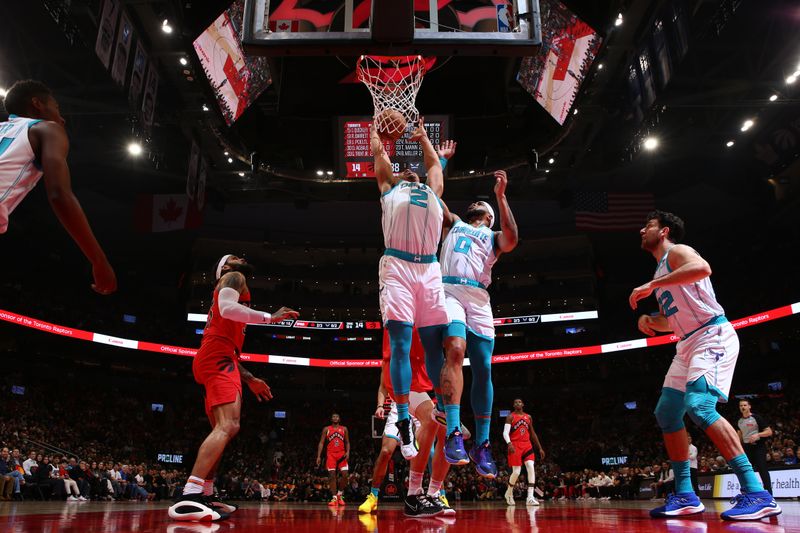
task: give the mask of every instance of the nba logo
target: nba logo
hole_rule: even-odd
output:
[[[497,12],[498,32],[503,33],[508,33],[512,31],[513,23],[513,13],[512,6],[508,4],[498,4],[496,7]]]

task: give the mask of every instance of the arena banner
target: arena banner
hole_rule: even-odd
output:
[[[699,496],[706,498],[721,498],[730,499],[740,493],[740,486],[736,475],[732,473],[725,474],[702,474],[698,476]],[[772,493],[777,498],[793,498],[800,497],[800,468],[778,469],[769,469],[772,485]]]
[[[119,4],[117,0],[106,0],[103,6],[95,47],[95,51],[99,59],[106,69],[109,67],[111,55],[113,49],[115,33],[119,12]]]
[[[33,318],[0,309],[0,320],[19,326],[121,348],[133,349],[189,357],[196,356],[197,348],[180,347],[111,336],[99,333],[85,331],[46,322]],[[582,347],[565,348],[497,355],[492,356],[492,364],[532,361],[543,359],[585,356],[637,349],[677,342],[679,338],[674,335],[665,335],[657,337],[644,339],[636,339],[607,344]],[[243,353],[240,357],[242,361],[300,366],[306,366],[328,368],[379,368],[382,360],[369,358],[355,359],[334,359],[312,358],[277,355]],[[800,301],[792,304],[731,321],[732,325],[737,329],[748,327],[800,313]],[[792,486],[793,481],[787,481],[787,487]],[[468,358],[463,365],[469,366]]]
[[[127,14],[122,10],[120,17],[120,23],[117,38],[116,49],[111,72],[112,78],[119,86],[124,87],[127,75],[133,31],[132,24]]]

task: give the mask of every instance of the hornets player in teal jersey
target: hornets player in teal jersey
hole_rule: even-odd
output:
[[[79,247],[91,264],[94,281],[92,288],[97,292],[105,295],[116,291],[116,276],[93,232],[78,200],[72,191],[70,173],[67,161],[69,142],[58,103],[49,88],[41,82],[33,80],[23,80],[15,83],[8,91],[4,100],[4,106],[9,115],[8,120],[0,123],[0,235],[7,231],[10,214],[43,177],[49,202],[57,218]]]
[[[737,476],[742,492],[736,496],[734,507],[720,514],[724,520],[755,520],[780,514],[781,510],[770,493],[765,490],[745,454],[736,431],[716,410],[717,402],[727,402],[739,349],[739,341],[735,330],[725,317],[723,309],[717,301],[710,279],[711,267],[693,248],[679,243],[684,236],[684,223],[679,217],[669,212],[655,211],[648,215],[646,224],[640,231],[642,249],[653,255],[658,265],[652,280],[634,289],[629,298],[630,307],[637,309],[638,301],[654,294],[661,311],[654,315],[640,315],[638,329],[651,336],[658,332],[672,332],[681,338],[676,347],[676,355],[667,373],[655,411],[675,477],[675,493],[667,497],[666,504],[650,511],[652,517],[671,517],[701,513],[705,508],[691,487],[688,439],[683,420],[686,413],[701,428],[720,451]]]
[[[445,354],[427,361],[429,376],[440,376],[441,397],[439,405],[443,405],[448,437],[445,446],[445,456],[450,464],[467,464],[471,458],[481,476],[493,478],[497,475],[497,468],[492,456],[489,436],[493,397],[491,362],[495,336],[490,299],[487,288],[491,282],[491,269],[501,254],[511,252],[518,243],[518,228],[506,198],[507,176],[505,171],[499,170],[494,173],[496,179],[494,190],[500,217],[501,232],[492,230],[496,220],[493,208],[488,202],[481,201],[470,204],[464,220],[448,212],[444,224],[445,237],[441,248],[441,266],[447,309],[450,320],[444,342]],[[471,402],[475,420],[475,444],[467,456],[460,430],[460,404],[463,387],[462,367],[465,353],[469,356],[472,373]]]
[[[423,152],[427,176],[427,183],[421,183],[418,175],[408,169],[399,176],[393,174],[391,160],[375,128],[371,126],[371,147],[374,157],[377,184],[381,194],[382,223],[385,245],[385,252],[379,263],[379,296],[382,319],[389,336],[391,353],[390,364],[390,375],[397,408],[397,429],[400,434],[402,455],[409,460],[417,455],[414,427],[409,418],[409,392],[412,379],[410,359],[412,329],[416,326],[426,354],[441,350],[443,332],[449,321],[446,308],[440,269],[436,257],[446,208],[440,199],[443,189],[443,167],[424,129],[424,119],[420,118],[419,123],[409,140],[419,142]]]

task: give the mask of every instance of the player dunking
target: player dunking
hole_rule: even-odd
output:
[[[100,294],[110,294],[116,290],[117,283],[115,274],[93,233],[80,204],[72,191],[70,173],[66,158],[69,150],[69,141],[64,127],[65,121],[61,116],[58,103],[47,86],[40,82],[32,80],[23,80],[15,83],[8,91],[4,100],[5,109],[10,115],[8,121],[0,123],[0,235],[7,232],[10,214],[43,176],[49,204],[62,225],[76,243],[91,264],[94,281],[92,288]]]
[[[444,224],[445,237],[442,245],[441,258],[442,278],[450,322],[444,340],[445,358],[440,348],[438,358],[431,358],[428,364],[431,375],[440,375],[442,395],[447,427],[446,459],[452,464],[465,464],[469,462],[460,431],[460,406],[463,383],[462,367],[465,354],[469,355],[472,372],[471,402],[475,418],[476,438],[469,455],[481,476],[495,478],[497,470],[491,451],[489,436],[494,392],[491,375],[491,360],[495,337],[490,299],[487,288],[491,282],[491,269],[501,254],[511,252],[518,243],[518,229],[505,195],[508,180],[505,171],[499,170],[494,173],[496,180],[494,190],[500,214],[501,231],[491,231],[495,221],[494,209],[486,202],[475,202],[469,206],[464,221],[455,215],[447,213]]]
[[[677,353],[667,373],[655,414],[662,431],[675,478],[675,493],[667,497],[666,504],[650,511],[652,517],[669,517],[703,512],[704,507],[691,486],[688,441],[683,419],[686,413],[700,427],[717,447],[737,475],[742,493],[736,496],[734,507],[720,514],[724,520],[753,520],[781,514],[781,509],[756,476],[734,429],[716,410],[717,402],[727,402],[739,349],[739,341],[735,331],[724,315],[724,310],[717,301],[710,279],[711,267],[693,248],[679,243],[684,237],[684,222],[672,213],[654,211],[648,215],[646,224],[640,231],[642,249],[652,254],[658,264],[653,280],[634,289],[629,298],[630,306],[635,310],[640,300],[654,293],[660,309],[657,315],[642,315],[637,322],[642,333],[653,336],[656,332],[673,332],[681,338],[676,347]]]
[[[317,450],[316,467],[320,466],[323,447],[326,451],[326,459],[325,466],[329,476],[329,486],[332,496],[329,506],[344,506],[343,491],[347,484],[349,467],[348,462],[350,451],[349,433],[346,427],[340,424],[340,415],[334,412],[331,417],[331,424],[323,428]],[[337,487],[337,470],[339,474]]]
[[[508,415],[505,422],[503,433],[503,437],[508,446],[508,465],[512,467],[512,472],[505,495],[506,502],[509,506],[514,505],[513,489],[521,472],[521,466],[525,464],[527,476],[527,496],[526,505],[540,505],[534,494],[535,484],[535,456],[532,443],[536,445],[540,458],[544,459],[545,454],[538,437],[534,430],[530,415],[524,412],[524,404],[522,399],[515,399],[513,403],[513,412]]]
[[[413,424],[409,420],[409,393],[412,375],[409,355],[412,339],[412,327],[417,327],[426,354],[441,350],[442,333],[448,321],[445,299],[436,254],[440,238],[445,207],[440,198],[443,188],[442,166],[424,128],[424,120],[420,117],[420,123],[410,139],[421,143],[428,178],[426,184],[421,183],[417,174],[407,170],[399,177],[393,175],[391,161],[374,126],[371,127],[371,148],[373,153],[378,187],[381,193],[382,225],[386,250],[379,264],[380,301],[382,319],[390,337],[391,351],[390,373],[398,412],[397,426],[401,440],[401,452],[407,460],[417,455]]]
[[[272,397],[269,385],[246,370],[239,361],[247,323],[271,323],[299,316],[296,311],[283,307],[273,314],[249,309],[250,295],[243,272],[253,271],[245,260],[232,255],[224,255],[217,264],[214,273],[217,283],[201,345],[193,362],[193,373],[196,381],[205,387],[205,407],[212,429],[200,447],[191,473],[180,497],[169,509],[169,516],[176,520],[199,521],[216,521],[227,517],[237,507],[217,501],[213,495],[213,481],[225,447],[239,431],[243,380],[258,399],[269,401]]]

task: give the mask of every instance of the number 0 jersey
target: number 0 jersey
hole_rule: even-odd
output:
[[[25,118],[10,114],[8,122],[0,122],[0,234],[7,232],[9,215],[37,183],[42,176],[41,167],[37,164],[35,155],[28,137],[28,129],[41,120]]]
[[[382,225],[386,250],[385,255],[390,255],[414,263],[431,263],[436,261],[436,254],[441,236],[444,209],[441,201],[431,188],[422,183],[412,182],[402,180],[381,196],[382,214]]]
[[[491,270],[497,259],[494,249],[494,232],[489,228],[485,226],[476,227],[459,220],[452,227],[443,241],[441,253],[441,263],[443,283],[468,285],[485,289],[491,284]]]
[[[717,301],[710,278],[708,277],[694,283],[679,285],[670,285],[654,289],[654,294],[658,302],[661,313],[667,318],[668,323],[674,334],[685,338],[704,326],[724,321],[724,310]],[[654,275],[654,279],[661,278],[672,271],[668,262],[669,249],[659,263]]]

